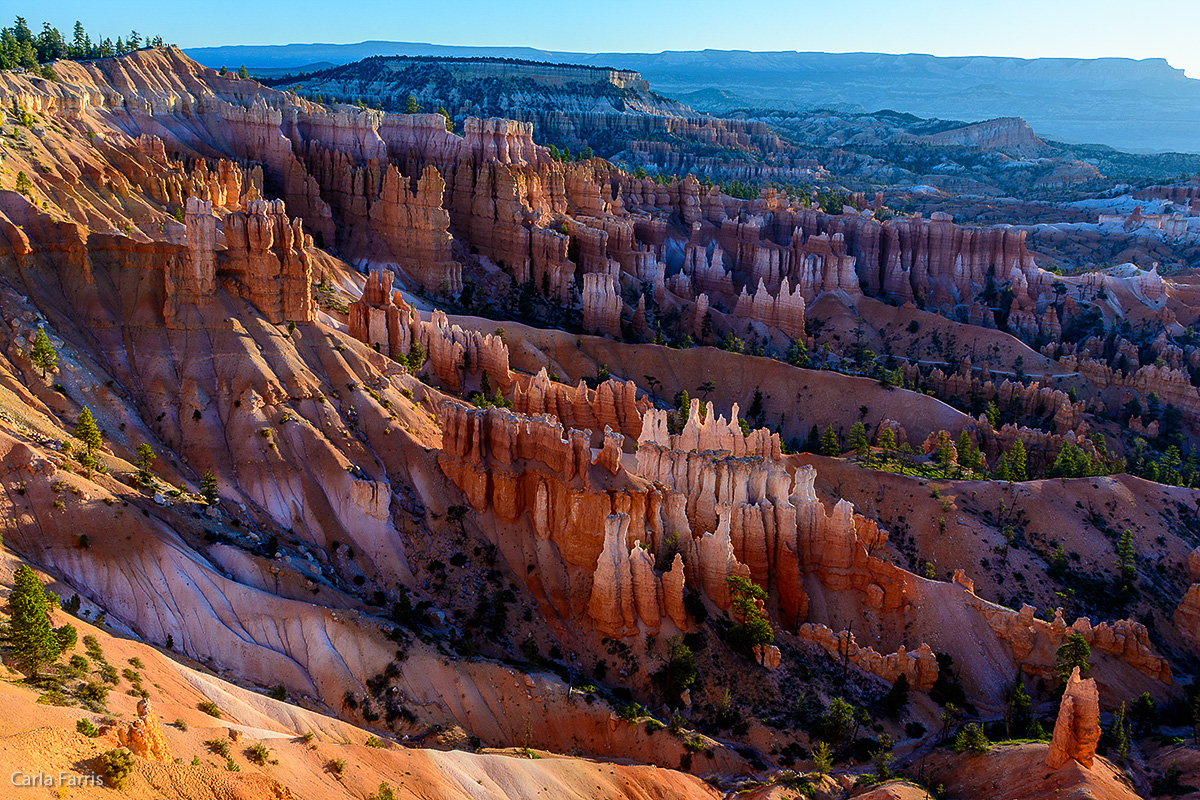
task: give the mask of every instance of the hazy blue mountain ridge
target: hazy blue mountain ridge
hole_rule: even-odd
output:
[[[1000,57],[941,57],[918,54],[767,52],[708,50],[647,53],[579,53],[547,51],[524,47],[467,47],[397,42],[372,41],[353,44],[305,44],[195,48],[187,53],[205,65],[262,68],[271,73],[321,62],[344,64],[372,55],[486,56],[615,67],[639,71],[659,92],[716,114],[740,107],[775,108],[788,110],[830,107],[871,111],[887,108],[922,116],[976,121],[1015,115],[1027,120],[1041,136],[1072,143],[1101,143],[1132,152],[1174,151],[1200,153],[1200,80],[1191,79],[1163,59],[1024,59]]]

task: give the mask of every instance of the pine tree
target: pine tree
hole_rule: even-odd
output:
[[[999,427],[1000,421],[1000,413],[995,401],[990,401],[987,406],[985,412],[988,420],[993,429]]]
[[[881,701],[885,712],[889,717],[897,718],[903,709],[909,702],[910,685],[906,674],[901,672],[888,692]]]
[[[404,113],[409,114],[418,114],[423,112],[415,96],[410,94],[407,99]]]
[[[153,480],[153,476],[150,470],[157,457],[148,443],[141,443],[137,449],[137,458],[134,463],[138,470],[137,476],[137,480],[140,485],[144,487],[149,485]]]
[[[737,622],[730,631],[728,641],[735,648],[750,654],[755,646],[762,644],[768,644],[774,640],[774,633],[769,619],[761,607],[767,600],[767,591],[743,576],[731,576],[727,579],[730,595],[733,615]]]
[[[10,658],[19,669],[29,675],[36,675],[42,667],[55,661],[61,651],[59,642],[52,629],[46,595],[40,580],[31,568],[23,564],[14,572],[14,587],[8,598],[10,617],[6,632],[9,640]]]
[[[690,412],[690,396],[687,390],[683,388],[677,396],[676,410],[685,419],[685,421]]]
[[[1091,653],[1090,646],[1081,634],[1076,633],[1070,635],[1065,643],[1057,649],[1056,670],[1061,680],[1065,684],[1076,667],[1080,670],[1081,676],[1091,668],[1089,661]]]
[[[896,445],[895,434],[892,428],[888,427],[884,427],[879,433],[878,440],[878,444],[886,456],[890,451],[894,449]]]
[[[821,437],[820,450],[821,455],[828,456],[838,456],[842,453],[838,440],[830,422]]]
[[[1130,727],[1126,721],[1126,709],[1125,702],[1122,702],[1114,716],[1113,725],[1111,731],[1114,749],[1119,761],[1122,761],[1128,757],[1130,752]]]
[[[1000,457],[994,472],[994,476],[996,480],[1004,481],[1008,481],[1012,480],[1012,476],[1008,454],[1005,454]]]
[[[237,74],[240,79],[248,79],[249,75],[247,69],[244,64],[239,67]]]
[[[1016,482],[1027,480],[1027,457],[1025,448],[1021,440],[1018,438],[1008,452],[1009,467],[1011,474],[1011,479]]]
[[[1131,584],[1136,576],[1136,554],[1131,531],[1127,528],[1121,535],[1116,551],[1119,563],[1122,579],[1125,585]]]
[[[958,463],[965,468],[974,471],[979,468],[978,452],[975,448],[970,436],[965,428],[960,434],[956,444],[957,456]]]
[[[829,745],[825,742],[821,742],[812,750],[812,755],[814,766],[814,771],[819,775],[824,775],[828,774],[832,766],[833,760],[833,754]]]
[[[760,388],[756,387],[751,403],[747,411],[747,419],[754,419],[755,425],[761,428],[764,424],[765,409],[764,406],[764,398]]]
[[[1032,703],[1022,681],[1018,678],[1014,689],[1006,696],[1004,718],[1007,736],[1011,737],[1024,734],[1028,727],[1031,717]]]
[[[75,427],[74,436],[85,444],[89,455],[93,453],[103,445],[102,435],[89,408],[85,407],[80,414]]]
[[[857,456],[860,461],[866,460],[869,455],[869,445],[866,433],[865,425],[860,421],[853,424],[849,433],[849,442],[851,449],[855,451]]]
[[[207,471],[202,477],[200,484],[200,493],[205,499],[210,506],[216,502],[218,495],[218,487],[216,478],[211,471]]]
[[[938,465],[944,472],[948,472],[952,466],[956,463],[957,455],[957,451],[953,444],[949,433],[945,430],[938,432],[936,442],[937,446],[935,451],[936,461]]]
[[[30,352],[30,358],[34,365],[41,369],[44,380],[48,370],[55,370],[57,362],[57,354],[44,329],[39,328],[33,339]]]

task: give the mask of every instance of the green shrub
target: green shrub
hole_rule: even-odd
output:
[[[63,671],[66,676],[77,678],[82,678],[86,676],[90,669],[90,665],[87,659],[79,654],[71,656]]]
[[[87,655],[94,661],[105,661],[102,650],[95,636],[90,634],[83,637],[83,641]]]
[[[774,633],[769,619],[759,604],[767,602],[766,590],[746,578],[739,576],[730,576],[727,580],[730,591],[734,616],[740,621],[729,629],[728,642],[733,648],[749,653],[755,646],[768,644],[774,641]]]
[[[90,709],[99,712],[103,711],[105,706],[109,689],[102,683],[92,681],[88,681],[78,688],[75,692],[76,697]]]
[[[246,750],[247,758],[256,764],[261,766],[266,764],[270,756],[270,750],[263,742],[257,742]]]
[[[223,738],[214,738],[204,742],[207,747],[214,753],[223,757],[229,757],[230,752],[229,741]]]
[[[99,757],[99,772],[106,782],[115,789],[121,789],[132,772],[134,763],[132,754],[129,749],[123,747],[108,751]]]
[[[833,754],[829,745],[825,742],[820,742],[812,752],[812,757],[814,765],[814,769],[818,774],[823,775],[828,774],[832,766],[833,760]]]
[[[77,632],[75,627],[68,623],[53,629],[54,634],[59,646],[60,652],[65,653],[69,652],[75,648],[77,641]]]
[[[368,800],[396,800],[394,792],[391,786],[386,782],[381,782],[378,793],[373,794],[369,796]]]
[[[962,728],[955,737],[953,749],[956,753],[968,753],[975,755],[986,753],[991,749],[991,743],[978,724],[970,723]]]
[[[642,706],[638,703],[633,702],[618,706],[617,711],[618,718],[627,722],[636,722],[642,711]]]
[[[222,718],[222,714],[218,706],[214,702],[206,700],[198,703],[198,709],[208,715],[218,719]]]
[[[75,702],[72,698],[63,693],[61,689],[56,687],[47,691],[38,698],[37,703],[45,705],[50,705],[64,707],[74,706]]]
[[[93,738],[98,737],[100,733],[99,729],[89,720],[85,718],[77,719],[76,728],[77,732],[83,735]]]
[[[178,730],[185,732],[188,730],[188,726],[187,722],[182,719],[176,719],[173,724]]]
[[[338,758],[330,760],[327,764],[327,768],[330,773],[340,778],[344,772],[346,765],[345,760]]]
[[[386,743],[374,736],[369,736],[365,743],[366,746],[374,748],[386,748]]]

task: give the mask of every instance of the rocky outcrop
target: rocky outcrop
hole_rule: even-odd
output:
[[[974,299],[992,278],[997,285],[1015,281],[1027,284],[1029,296],[1036,300],[1048,282],[1025,246],[1026,232],[1003,226],[989,227],[959,226],[947,215],[937,211],[930,218],[900,217],[880,223],[869,212],[832,214],[786,200],[777,193],[764,193],[758,200],[738,201],[690,185],[686,179],[663,187],[632,179],[621,182],[626,209],[653,209],[677,217],[698,232],[705,223],[717,227],[720,247],[731,256],[733,269],[747,273],[751,287],[761,278],[769,289],[786,276],[809,302],[820,292],[842,290],[853,296],[863,291],[898,302],[921,298],[931,306],[946,309]],[[733,287],[724,282],[724,269],[717,270],[694,233],[684,256],[684,271],[690,275],[697,290],[734,296]]]
[[[753,655],[757,663],[761,666],[769,670],[774,670],[780,667],[782,658],[781,651],[776,645],[755,645],[752,649]]]
[[[485,334],[476,330],[468,330],[450,322],[444,312],[435,309],[428,321],[420,320],[414,315],[410,315],[410,335],[413,341],[419,341],[427,353],[431,370],[448,389],[457,393],[469,385],[482,387],[485,372],[491,387],[507,390],[512,383],[512,374],[509,369],[509,350],[500,334]]]
[[[893,682],[903,673],[912,687],[927,691],[934,685],[938,676],[938,667],[935,654],[926,643],[910,654],[901,646],[895,653],[884,655],[872,648],[859,645],[853,634],[847,631],[835,632],[825,625],[807,623],[800,626],[796,632],[797,638],[819,645],[838,660],[845,659],[856,666],[889,682]]]
[[[315,318],[315,303],[312,296],[312,263],[309,251],[313,244],[312,237],[304,233],[301,220],[288,218],[283,200],[250,202],[245,212],[234,212],[224,217],[222,224],[227,246],[218,269],[219,276],[233,285],[237,293],[256,306],[266,319],[274,324],[289,322],[309,322]]]
[[[507,346],[500,335],[468,330],[450,322],[443,311],[435,311],[424,321],[404,300],[400,292],[392,289],[393,274],[386,270],[369,274],[360,298],[349,306],[348,325],[350,335],[386,356],[402,359],[410,353],[413,343],[420,343],[428,358],[430,369],[446,387],[457,392],[468,386],[486,388],[490,397],[492,389],[507,390],[512,383]]]
[[[558,480],[586,487],[591,459],[588,432],[572,430],[567,433],[557,420],[547,415],[528,417],[497,408],[477,408],[452,400],[445,400],[438,408],[438,420],[443,432],[443,444],[439,459],[442,470],[460,487],[477,512],[492,508],[502,520],[513,521],[524,509],[523,494],[516,485],[524,476],[521,462],[535,462],[545,465]]]
[[[1101,391],[1108,388],[1127,389],[1145,398],[1155,393],[1163,406],[1170,404],[1180,411],[1185,423],[1194,428],[1200,425],[1200,388],[1192,385],[1190,374],[1182,369],[1173,369],[1169,366],[1145,365],[1128,374],[1112,367],[1100,360],[1078,358],[1072,354],[1059,359],[1065,368],[1078,371]]]
[[[682,564],[677,555],[671,569],[659,576],[655,570],[653,557],[640,541],[628,542],[629,517],[623,513],[607,516],[604,525],[604,546],[593,573],[588,612],[598,630],[610,636],[618,637],[636,635],[642,631],[656,635],[664,623],[669,622],[681,631],[686,629],[686,613],[683,609],[684,578]]]
[[[735,290],[731,273],[726,270],[723,251],[719,245],[715,246],[710,256],[704,246],[690,242],[685,251],[683,274],[687,275],[696,292],[733,296]]]
[[[312,298],[312,238],[303,232],[301,220],[288,218],[282,201],[249,201],[245,210],[226,213],[219,222],[227,248],[217,250],[217,219],[212,215],[212,203],[193,197],[188,199],[185,216],[187,250],[185,255],[166,264],[164,279],[165,287],[164,318],[168,328],[185,328],[198,322],[188,311],[206,305],[214,299],[217,281],[226,289],[250,302],[272,323],[312,321],[315,317],[315,304]]]
[[[643,429],[643,413],[650,409],[652,403],[644,394],[639,398],[636,383],[610,378],[591,390],[582,380],[574,387],[552,381],[544,367],[530,379],[514,374],[513,410],[526,415],[550,414],[558,418],[564,427],[592,431],[592,446],[600,446],[603,430],[610,429],[620,433],[628,439],[636,439]]]
[[[603,433],[601,450],[595,455],[592,463],[600,466],[614,476],[622,469],[622,448],[625,437],[606,427]]]
[[[739,404],[733,404],[729,420],[715,413],[713,403],[707,402],[702,409],[699,399],[691,399],[687,419],[680,434],[669,434],[667,411],[648,409],[643,416],[638,445],[652,444],[664,449],[688,452],[697,451],[725,451],[737,458],[752,457],[779,461],[782,457],[779,436],[764,428],[754,429],[747,434],[743,432],[738,420]]]
[[[185,256],[169,262],[165,271],[165,293],[164,316],[166,327],[179,328],[187,327],[187,308],[207,304],[212,300],[216,289],[216,219],[212,213],[212,202],[189,196],[186,202],[185,217],[187,252]]]
[[[398,291],[393,291],[392,286],[394,277],[392,271],[382,270],[369,274],[359,299],[349,306],[348,323],[349,332],[352,337],[367,344],[385,356],[400,358],[406,357],[411,349],[412,339],[411,329],[413,313]]]
[[[949,374],[936,367],[924,374],[916,364],[906,364],[901,367],[907,381],[917,386],[923,381],[936,391],[939,397],[956,397],[966,401],[977,397],[983,402],[994,401],[999,407],[1012,409],[1028,419],[1052,419],[1057,434],[1062,435],[1078,429],[1087,407],[1083,401],[1073,402],[1067,393],[1036,381],[1024,382],[1005,379],[997,384],[986,369],[976,372],[969,357],[963,360],[957,372]]]
[[[997,637],[1011,646],[1014,659],[1026,674],[1048,678],[1054,677],[1058,649],[1070,635],[1080,634],[1093,650],[1123,661],[1156,680],[1165,683],[1172,682],[1170,664],[1153,650],[1146,627],[1130,619],[1092,625],[1088,618],[1081,617],[1068,627],[1059,608],[1051,622],[1037,618],[1033,606],[1023,605],[1019,612],[986,602],[969,593],[966,600],[979,609]]]
[[[111,734],[120,746],[128,748],[134,755],[164,763],[172,763],[172,756],[162,731],[158,718],[153,712],[150,701],[144,698],[137,703],[137,718],[127,721],[117,721],[112,728],[101,731]]]
[[[165,206],[172,208],[185,208],[188,201],[193,198],[207,202],[219,210],[242,210],[248,200],[261,199],[263,191],[263,171],[261,166],[243,164],[227,159],[188,158],[174,159],[167,154],[164,139],[152,134],[141,134],[136,141],[136,148],[121,154],[122,175],[148,197]],[[116,148],[112,148],[112,154],[116,156]]]
[[[362,166],[354,166],[345,152],[310,145],[306,162],[318,179],[335,215],[340,247],[349,258],[393,265],[421,287],[433,293],[458,295],[462,290],[461,265],[451,256],[450,216],[442,206],[445,183],[435,166],[428,164],[414,181],[404,175],[393,165],[370,161]]]
[[[1079,668],[1075,667],[1070,676],[1062,699],[1046,759],[1047,768],[1053,770],[1059,769],[1073,759],[1082,766],[1091,769],[1096,749],[1101,733],[1099,717],[1099,696],[1095,679],[1081,679]]]
[[[626,541],[630,521],[627,515],[615,514],[605,518],[604,535],[604,546],[596,565],[589,604],[589,613],[597,628],[608,635],[618,637],[635,634],[637,630],[638,610],[635,605],[632,568],[630,554]]]
[[[862,593],[864,605],[877,611],[894,611],[904,608],[907,603],[907,572],[877,556],[873,553],[887,542],[887,535],[876,523],[855,513],[852,504],[843,499],[834,506],[832,513],[826,514],[823,506],[812,493],[812,475],[801,485],[798,474],[796,498],[797,516],[797,548],[804,569],[818,579],[825,588],[836,591],[855,590]]]
[[[844,234],[840,233],[815,235],[804,237],[799,229],[792,236],[790,244],[782,253],[786,255],[781,264],[781,272],[792,280],[797,293],[810,300],[826,291],[843,291],[852,296],[861,295],[859,278],[855,271],[857,258],[848,253]]]
[[[1194,649],[1200,650],[1200,583],[1194,583],[1189,588],[1174,612],[1173,618],[1177,627]],[[1200,566],[1200,558],[1194,550],[1189,556],[1188,563],[1189,574],[1193,573],[1193,564]],[[1193,580],[1197,576],[1192,574]]]
[[[786,276],[781,282],[777,295],[773,297],[768,291],[762,278],[759,279],[757,291],[751,297],[744,288],[738,299],[735,311],[736,316],[751,319],[768,326],[780,329],[790,338],[803,338],[805,334],[805,296],[798,287],[793,294]]]
[[[583,328],[588,332],[611,337],[619,337],[621,332],[620,319],[623,304],[617,292],[616,284],[612,275],[605,273],[585,273],[582,292]]]
[[[723,504],[718,510],[718,522],[715,531],[704,533],[695,543],[695,556],[692,560],[698,564],[694,570],[698,583],[706,595],[719,609],[726,610],[730,608],[732,601],[728,579],[735,577],[751,578],[749,568],[738,560],[734,552],[730,531],[731,507]]]

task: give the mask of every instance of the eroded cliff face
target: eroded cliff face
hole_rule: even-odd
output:
[[[530,588],[545,593],[561,614],[588,617],[599,633],[617,638],[688,630],[688,616],[679,614],[684,592],[697,591],[719,610],[731,609],[730,577],[747,577],[769,591],[780,627],[890,682],[903,672],[914,687],[929,689],[939,672],[929,644],[884,636],[899,648],[888,656],[858,644],[851,632],[837,633],[828,626],[847,618],[833,610],[848,604],[873,630],[929,629],[919,621],[930,583],[873,554],[884,547],[888,535],[843,499],[830,511],[814,496],[812,467],[790,468],[780,452],[778,437],[761,428],[745,435],[737,423],[737,406],[730,421],[694,401],[680,434],[668,433],[666,412],[646,410],[635,458],[619,459],[620,437],[605,439],[603,448],[591,455],[588,431],[567,430],[553,413],[533,416],[448,402],[440,410],[443,437],[442,471],[464,492],[477,512],[490,512],[554,547],[537,555],[537,577]],[[994,650],[1027,674],[1045,677],[1053,672],[1057,649],[1070,634],[1081,633],[1092,647],[1160,682],[1171,683],[1169,663],[1154,652],[1143,627],[1130,621],[1093,626],[1085,617],[1069,627],[1058,618],[1053,624],[979,600],[962,574],[963,593],[940,593],[940,604],[954,607],[977,632],[995,637]],[[820,616],[812,618],[812,591],[820,592]],[[969,648],[949,646],[955,657],[970,660]]]
[[[651,730],[616,722],[608,705],[576,702],[571,682],[434,651],[394,624],[413,595],[424,627],[467,654],[473,621],[517,603],[489,654],[513,658],[527,635],[535,647],[568,649],[572,670],[592,670],[630,652],[622,680],[641,691],[652,667],[647,641],[701,633],[704,613],[738,624],[737,578],[761,587],[779,649],[761,646],[737,668],[788,675],[799,648],[828,653],[881,685],[904,675],[916,691],[932,688],[939,674],[935,648],[969,670],[972,699],[994,708],[1019,675],[1048,676],[1057,646],[1074,632],[1089,641],[1110,681],[1132,676],[1168,693],[1172,668],[1140,623],[1046,622],[980,599],[965,572],[947,584],[905,570],[885,526],[837,493],[817,495],[817,470],[785,452],[778,431],[742,424],[737,402],[698,402],[672,412],[635,382],[656,373],[689,390],[716,367],[732,382],[731,353],[644,346],[663,361],[592,381],[582,337],[449,317],[428,299],[464,293],[463,266],[579,311],[592,348],[622,359],[638,347],[613,340],[653,336],[648,316],[676,312],[699,339],[756,327],[775,343],[802,339],[813,302],[866,303],[868,294],[950,308],[965,306],[994,278],[1014,285],[1013,314],[1052,330],[1046,283],[1015,231],[909,218],[881,223],[862,213],[826,214],[772,192],[740,202],[689,179],[666,185],[635,179],[598,160],[561,164],[535,143],[527,123],[469,119],[460,137],[447,131],[442,117],[327,108],[199,67],[170,49],[87,65],[63,65],[59,83],[0,75],[0,106],[15,101],[40,115],[19,164],[39,178],[30,193],[0,192],[0,466],[7,544],[58,573],[139,636],[265,685],[280,684],[348,717],[400,727],[398,706],[378,696],[394,687],[421,724],[458,725],[495,744],[528,743],[607,756],[645,758]],[[901,388],[885,425],[917,444],[937,427],[960,425],[992,459],[1019,438],[1043,462],[1068,441],[1087,449],[1083,404],[1044,384],[986,380],[967,365],[931,376],[943,393],[981,396],[1053,418],[1055,432],[988,424]],[[106,432],[102,474],[61,444],[86,405]],[[1171,384],[1181,405],[1190,396],[1179,375],[1187,356],[1160,347],[1178,366],[1140,368],[1139,390]],[[794,373],[772,403],[794,414],[809,374]],[[61,354],[56,372],[30,360],[38,328]],[[149,722],[118,734],[151,754],[161,751]],[[734,750],[712,742],[714,769],[745,770]],[[858,405],[864,381],[838,378],[838,403]],[[1125,288],[1152,304],[1169,297],[1152,279]],[[686,747],[673,737],[652,758],[676,767]],[[1195,633],[1195,592],[1177,612],[1177,627]],[[763,359],[738,373],[746,391],[770,371]],[[194,492],[211,472],[219,499],[209,504]],[[159,454],[156,465],[136,467],[142,442]]]

